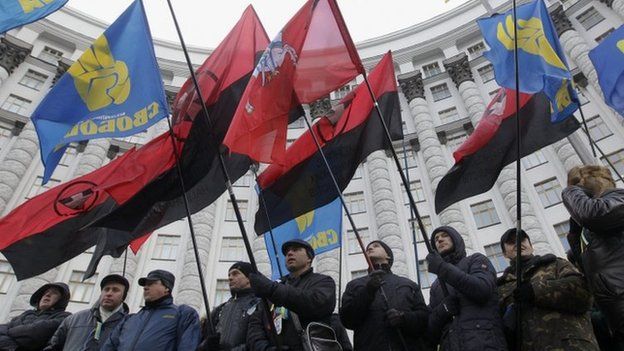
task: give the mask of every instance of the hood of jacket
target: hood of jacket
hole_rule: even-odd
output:
[[[435,229],[432,233],[430,239],[431,244],[433,248],[437,253],[437,249],[435,243],[435,235],[440,232],[444,232],[448,233],[451,238],[453,242],[453,250],[450,252],[442,255],[445,261],[450,263],[455,264],[459,261],[466,256],[465,244],[463,239],[457,230],[449,226],[442,226]]]
[[[36,309],[38,309],[39,303],[41,299],[45,293],[49,288],[54,288],[58,289],[61,293],[61,298],[57,302],[51,309],[64,311],[69,303],[70,297],[70,292],[69,288],[65,283],[59,282],[45,284],[38,289],[38,290],[34,292],[30,299],[30,305]]]

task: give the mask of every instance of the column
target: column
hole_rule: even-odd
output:
[[[469,111],[470,117],[475,128],[484,113],[486,107],[485,103],[476,86],[468,60],[467,54],[463,53],[452,58],[445,60],[444,64],[447,71],[460,92],[463,101]],[[529,235],[538,253],[553,252],[550,246],[539,221],[535,213],[535,208],[528,197],[524,188],[522,188],[520,196],[522,207],[522,227]],[[516,211],[517,206],[516,175],[516,167],[514,162],[503,169],[496,182],[498,188],[502,196],[510,217],[515,223],[517,218]]]
[[[3,81],[7,79],[12,72],[20,65],[31,52],[31,48],[25,48],[21,46],[15,44],[11,42],[5,37],[0,38],[0,85],[2,85]]]
[[[12,198],[16,189],[33,161],[38,154],[38,138],[34,128],[34,124],[29,121],[23,129],[15,128],[14,133],[17,137],[17,139],[0,164],[0,213],[4,213],[7,209],[7,205]]]
[[[624,19],[624,0],[598,0],[603,3],[604,3],[609,7],[617,14],[622,18]]]
[[[409,104],[412,117],[413,117],[418,138],[425,161],[425,167],[430,178],[434,194],[440,180],[447,172],[449,168],[442,146],[435,130],[435,126],[424,94],[424,89],[421,72],[416,71],[411,73],[405,74],[399,76],[399,84]],[[450,226],[456,229],[463,237],[468,252],[474,252],[474,244],[470,236],[461,210],[458,204],[453,204],[439,214],[440,221],[444,225]]]

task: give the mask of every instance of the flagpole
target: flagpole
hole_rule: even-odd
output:
[[[192,242],[193,249],[198,271],[203,301],[205,306],[209,329],[209,334],[213,336],[216,332],[212,319],[210,317],[210,309],[205,280],[202,269],[196,239],[188,198],[186,193],[186,189],[180,164],[177,146],[175,140],[175,136],[169,116],[166,117],[169,129],[170,139],[173,147],[173,151],[177,173],[184,203],[190,235]]]
[[[333,183],[336,191],[339,197],[343,208],[359,244],[361,250],[367,262],[370,271],[374,270],[373,264],[370,258],[367,254],[360,235],[350,212],[347,206],[344,197],[331,168],[317,137],[313,131],[312,127],[308,118],[304,118],[304,120],[320,155]],[[407,351],[409,350],[402,333],[400,329],[396,329],[400,340],[404,349]],[[382,285],[380,287],[380,293],[385,302],[387,307],[389,308],[389,301]]]
[[[417,235],[414,220],[414,212],[412,211],[410,205],[410,224],[413,240],[413,247],[415,256],[416,270],[416,280],[419,287],[421,283],[419,271],[419,260],[417,244]],[[407,182],[411,185],[409,173],[409,168],[407,158],[407,152],[405,142],[405,137],[402,141],[403,151],[404,165],[406,172],[406,178]]]
[[[594,145],[595,143],[589,132],[589,130],[586,121],[583,111],[580,101],[579,100],[578,105],[581,116],[581,118],[585,133],[587,137],[588,137],[592,152],[594,158],[598,158],[597,157],[596,151]]]
[[[342,225],[340,229],[341,231],[341,244],[339,248],[339,266],[338,273],[339,271],[338,284],[338,310],[340,310],[341,306],[342,284],[342,267],[344,239],[344,236],[342,232]]]
[[[251,246],[234,192],[232,187],[231,180],[228,173],[223,156],[218,145],[213,145],[217,153],[221,171],[224,178],[226,187],[229,195],[248,256],[254,272],[258,272],[258,270]],[[211,119],[204,99],[192,64],[190,58],[175,12],[172,5],[171,0],[167,0],[168,5],[185,57],[192,81],[201,104],[204,117],[210,130],[213,131],[213,124]],[[278,338],[273,320],[267,299],[261,298],[262,304],[269,322],[270,329],[270,336],[276,346],[278,351],[282,350],[281,340]],[[212,142],[216,139],[211,138]]]
[[[124,276],[124,278],[126,274],[127,258],[128,252],[128,248],[126,247],[124,255],[124,260],[122,272],[122,276]]]
[[[517,33],[518,29],[517,22],[517,7],[516,0],[512,0],[512,8],[514,28],[514,63],[515,85],[515,112],[516,126],[517,146],[516,173],[516,215],[517,219],[516,236],[516,289],[519,289],[522,283],[522,274],[521,245],[522,239],[521,232],[522,228],[521,213],[521,146],[521,135],[520,131],[521,125],[519,117],[520,100],[519,67],[518,42],[517,41],[518,37]],[[520,301],[515,301],[516,307],[516,350],[522,351],[522,305]]]
[[[264,211],[269,229],[269,235],[273,249],[277,265],[277,267],[281,280],[283,280],[284,276],[281,266],[277,248],[276,243],[274,239],[273,229],[268,211],[265,200],[264,196],[261,191],[258,191],[258,197],[262,203],[262,207],[264,207]],[[252,172],[253,172],[256,183],[259,187],[257,169],[257,164],[254,163],[251,167]]]

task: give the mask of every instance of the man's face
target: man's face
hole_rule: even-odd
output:
[[[100,302],[100,306],[105,309],[109,311],[115,310],[118,306],[122,304],[123,300],[124,290],[125,292],[125,286],[119,283],[112,282],[105,285],[101,291]]]
[[[373,263],[379,264],[388,263],[389,257],[385,250],[381,244],[377,242],[374,242],[368,246],[366,250],[367,255],[368,255]]]
[[[445,254],[450,252],[454,249],[454,245],[453,241],[451,237],[448,233],[444,232],[440,232],[435,235],[434,240],[435,238],[435,244],[437,251],[441,254]]]
[[[308,256],[305,248],[296,246],[292,246],[287,248],[286,255],[286,265],[289,272],[296,272],[301,270],[307,266],[311,266],[311,260]]]
[[[231,269],[228,273],[229,286],[232,291],[234,289],[239,290],[250,288],[250,281],[240,270],[236,269]]]
[[[148,302],[155,301],[169,294],[169,289],[159,280],[151,281],[153,280],[147,280],[143,288],[144,292],[143,293],[145,301]]]
[[[505,249],[504,256],[508,259],[515,259],[517,255],[516,244],[515,238],[505,243],[504,244]],[[526,257],[531,255],[535,252],[531,244],[527,238],[523,238],[521,245],[521,253],[522,257]]]
[[[48,310],[49,309],[53,307],[61,298],[61,292],[56,288],[50,288],[45,291],[45,292],[39,302],[38,309],[42,311]]]

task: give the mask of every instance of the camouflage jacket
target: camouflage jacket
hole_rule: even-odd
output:
[[[598,351],[598,347],[593,332],[589,312],[592,302],[592,297],[586,286],[584,278],[571,263],[551,254],[543,256],[536,256],[529,260],[523,270],[523,282],[530,281],[536,297],[532,303],[522,305],[522,330],[523,346],[522,350],[529,351],[559,350]],[[509,266],[497,281],[499,296],[499,306],[503,314],[514,303],[513,292],[516,287],[516,281],[515,268]]]

